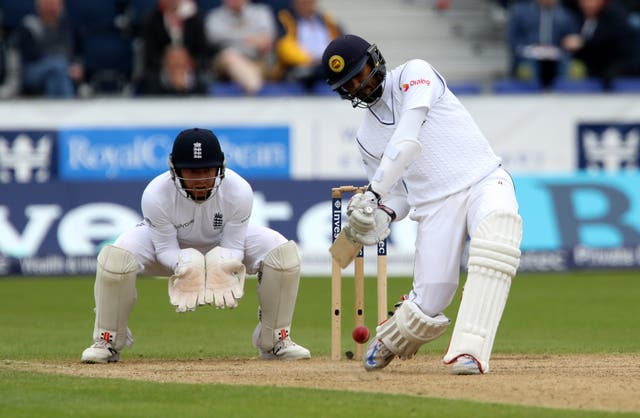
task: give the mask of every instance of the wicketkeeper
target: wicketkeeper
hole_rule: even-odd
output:
[[[361,154],[370,183],[369,190],[352,198],[347,207],[348,223],[344,234],[360,244],[371,245],[386,238],[390,232],[389,223],[408,216],[418,222],[413,287],[407,298],[397,309],[392,317],[377,327],[377,334],[368,345],[364,361],[365,370],[383,369],[396,357],[411,358],[423,344],[442,336],[451,321],[442,313],[451,303],[458,286],[460,261],[467,237],[471,237],[469,248],[468,275],[452,338],[444,359],[454,374],[478,374],[487,372],[495,336],[509,292],[511,281],[519,266],[522,226],[512,180],[469,113],[449,89],[443,76],[424,60],[411,60],[390,71],[386,70],[385,60],[376,46],[355,35],[346,35],[331,42],[324,51],[323,64],[327,80],[331,88],[355,107],[365,108],[364,117],[356,136],[356,143]]]
[[[300,256],[296,244],[272,229],[249,224],[254,194],[249,183],[235,172],[225,167],[225,159],[217,137],[210,130],[194,128],[182,131],[175,139],[169,161],[169,170],[153,179],[143,192],[141,204],[144,220],[135,227],[119,236],[113,245],[107,245],[99,252],[94,292],[96,307],[96,315],[93,336],[94,343],[82,353],[81,360],[86,363],[100,363],[117,362],[121,351],[134,343],[128,325],[129,317],[136,300],[135,280],[138,274],[168,275],[168,295],[177,312],[194,311],[198,306],[208,304],[220,308],[235,308],[244,294],[245,274],[258,274],[259,322],[253,334],[253,343],[262,359],[294,360],[311,358],[309,350],[292,342],[290,333],[300,276]]]

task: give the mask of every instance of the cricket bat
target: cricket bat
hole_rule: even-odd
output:
[[[344,229],[342,229],[329,250],[332,256],[338,263],[342,269],[346,268],[356,257],[362,248],[362,244],[353,241],[347,237]]]

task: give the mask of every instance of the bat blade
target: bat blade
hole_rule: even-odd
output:
[[[332,256],[338,263],[342,269],[346,268],[356,257],[362,248],[362,244],[353,241],[347,237],[344,229],[343,228],[329,250]]]

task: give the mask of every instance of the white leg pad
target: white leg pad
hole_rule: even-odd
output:
[[[127,327],[128,319],[136,299],[135,279],[140,266],[134,255],[128,251],[111,245],[106,245],[100,252],[97,259],[96,281],[94,287],[94,293],[96,305],[96,316],[93,337],[95,341],[104,340],[110,343],[115,350],[120,351],[133,342]]]
[[[395,312],[392,317],[377,327],[376,332],[376,338],[382,341],[389,350],[403,359],[407,359],[413,357],[421,346],[426,343],[435,340],[445,332],[451,321],[444,314],[440,314],[433,318],[423,313],[420,309],[414,302],[405,300]]]
[[[443,361],[448,365],[462,355],[470,355],[478,362],[482,373],[489,372],[489,361],[497,329],[505,307],[510,288],[511,280],[515,276],[520,260],[520,244],[522,236],[522,220],[518,214],[505,212],[492,212],[479,225],[471,240],[469,250],[468,275],[451,341]]]
[[[254,334],[254,345],[258,348],[264,350],[271,350],[280,339],[288,337],[298,292],[301,260],[296,244],[292,240],[277,247],[268,253],[263,261],[261,270],[259,274],[259,284],[257,289],[260,308],[260,330]]]

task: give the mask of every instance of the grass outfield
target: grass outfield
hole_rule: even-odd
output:
[[[0,368],[0,417],[50,416],[281,416],[323,417],[328,416],[412,416],[541,417],[566,416],[570,417],[639,416],[591,411],[573,411],[478,403],[408,396],[336,392],[321,390],[200,384],[154,383],[52,375]],[[586,272],[566,274],[521,275],[515,280],[494,348],[494,354],[640,353],[640,316],[637,311],[640,280],[638,272]],[[24,361],[77,361],[83,349],[90,345],[93,326],[93,280],[89,278],[0,278],[0,360],[7,364]],[[177,315],[169,304],[165,280],[142,278],[137,281],[138,300],[129,323],[137,343],[122,354],[122,362],[161,359],[204,359],[250,357],[257,356],[250,341],[256,317],[255,279],[246,281],[246,294],[237,310],[223,310],[201,307],[195,312]],[[292,335],[295,340],[310,349],[314,356],[328,356],[330,345],[330,281],[325,278],[302,278]],[[352,299],[350,280],[345,279],[343,294],[344,325],[343,346],[350,347],[349,331],[354,323],[348,307]],[[375,280],[367,280],[367,326],[375,326]],[[410,279],[389,279],[389,294],[392,301],[411,287]],[[447,334],[429,345],[429,352],[444,352],[451,332],[451,327]],[[454,319],[459,298],[445,313]]]

